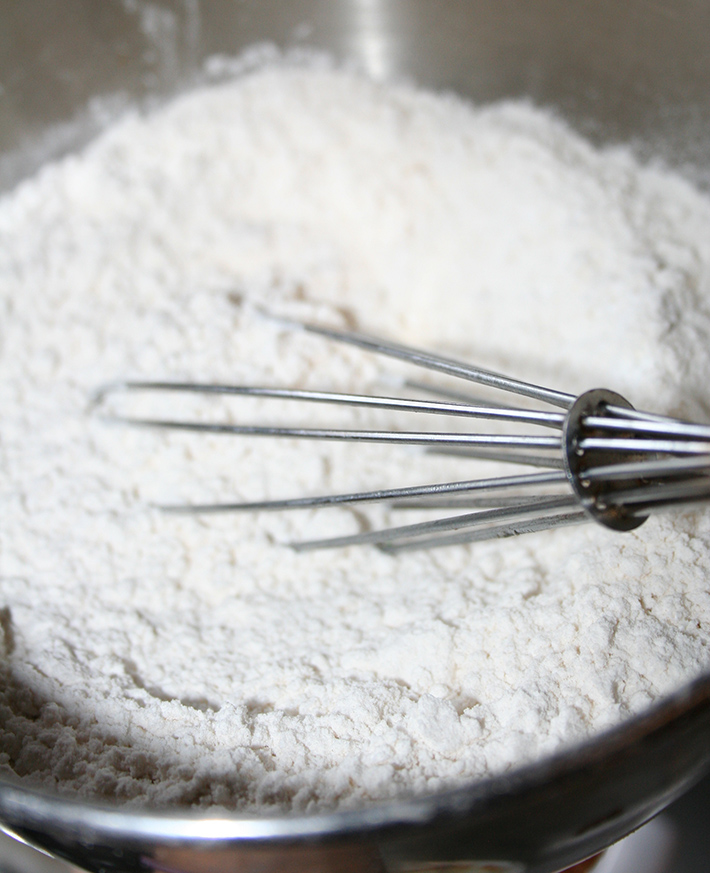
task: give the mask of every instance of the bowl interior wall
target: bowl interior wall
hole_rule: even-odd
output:
[[[405,78],[438,89],[454,90],[477,101],[523,96],[554,107],[597,141],[633,141],[644,154],[660,155],[672,164],[688,167],[704,184],[710,180],[710,5],[691,0],[651,4],[642,0],[454,0],[438,3],[431,0],[149,0],[56,0],[4,0],[0,9],[0,187],[7,188],[46,160],[80,145],[130,101],[170,93],[194,80],[205,58],[216,53],[233,56],[255,43],[272,43],[283,49],[310,47],[325,50],[340,61],[354,63],[379,80]]]

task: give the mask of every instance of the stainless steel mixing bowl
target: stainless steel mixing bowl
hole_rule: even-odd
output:
[[[643,156],[659,156],[706,186],[710,178],[710,5],[700,0],[657,2],[646,0],[381,0],[0,0],[0,187],[9,187],[42,163],[83,143],[129,102],[163,96],[194,82],[204,58],[217,53],[232,55],[256,42],[321,48],[381,79],[405,77],[427,86],[455,90],[478,101],[522,95],[555,108],[589,136],[599,142],[631,141]],[[585,859],[641,824],[689,787],[710,765],[710,677],[702,677],[647,713],[579,747],[526,768],[455,791],[341,813],[266,817],[191,812],[151,813],[69,801],[0,781],[0,819],[8,830],[89,870],[242,871],[373,871],[466,870],[493,873],[549,873]]]

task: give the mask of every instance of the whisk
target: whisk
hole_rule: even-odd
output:
[[[378,490],[263,501],[162,506],[168,511],[195,513],[290,510],[384,501],[401,508],[458,509],[458,514],[384,529],[289,544],[297,550],[372,544],[388,552],[450,545],[539,531],[593,520],[617,532],[634,530],[658,509],[710,499],[710,426],[635,410],[625,398],[610,390],[594,389],[575,396],[519,380],[412,347],[312,323],[281,319],[293,328],[372,352],[543,404],[540,410],[477,400],[422,383],[409,382],[437,399],[414,399],[298,389],[167,381],[118,381],[98,390],[92,403],[106,419],[144,427],[238,435],[418,445],[464,457],[532,467],[533,472]],[[513,423],[546,429],[548,433],[512,433],[387,431],[213,423],[109,414],[104,405],[109,394],[141,391],[178,392],[278,399]]]

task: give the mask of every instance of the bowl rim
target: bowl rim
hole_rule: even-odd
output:
[[[132,842],[156,841],[174,846],[199,842],[214,846],[239,842],[321,840],[378,834],[393,828],[418,827],[445,819],[472,815],[513,796],[538,791],[588,768],[595,768],[644,741],[671,729],[683,718],[710,709],[710,671],[706,672],[637,714],[590,737],[530,763],[450,789],[367,804],[352,809],[305,812],[233,812],[217,807],[211,810],[197,809],[129,807],[107,801],[93,801],[35,787],[28,787],[0,776],[0,826],[37,829],[45,827],[78,832],[83,839],[99,837]],[[710,735],[704,760],[691,773],[677,773],[678,786],[672,799],[695,783],[710,765]]]

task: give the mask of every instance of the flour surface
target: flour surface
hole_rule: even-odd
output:
[[[157,502],[262,499],[466,478],[461,462],[397,448],[310,444],[140,431],[108,426],[86,411],[96,386],[119,377],[191,379],[382,392],[387,364],[262,317],[260,307],[390,336],[572,393],[599,386],[616,389],[641,408],[707,419],[710,409],[710,201],[659,167],[640,167],[624,149],[597,151],[546,112],[515,102],[475,109],[455,98],[378,85],[335,69],[276,65],[181,96],[157,112],[128,115],[81,153],[46,168],[0,201],[0,760],[4,773],[30,784],[138,805],[217,805],[240,809],[328,809],[454,786],[528,762],[618,723],[710,667],[710,520],[705,510],[651,520],[634,534],[615,534],[592,525],[505,541],[390,557],[368,547],[297,555],[279,543],[403,520],[383,509],[185,517],[150,508]],[[172,398],[151,412],[284,422],[295,410]],[[304,420],[389,424],[389,418],[307,410]]]

